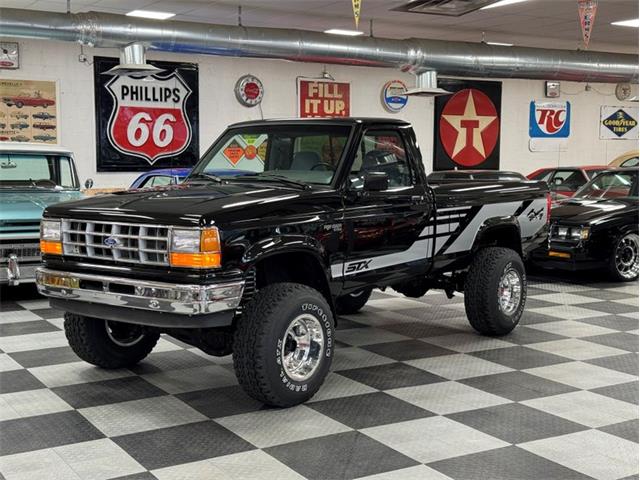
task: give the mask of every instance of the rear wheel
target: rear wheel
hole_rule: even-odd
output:
[[[331,365],[334,347],[334,321],[329,305],[319,292],[307,286],[293,283],[276,283],[260,289],[248,305],[238,323],[234,337],[233,358],[236,375],[240,384],[248,395],[266,404],[281,407],[287,407],[299,404],[311,398],[322,385]]]
[[[521,257],[511,249],[499,247],[490,247],[479,251],[474,258],[466,278],[464,289],[465,308],[468,319],[473,328],[483,335],[497,336],[509,333],[517,326],[523,313],[526,299],[526,274]]]
[[[609,260],[609,264],[608,268],[611,276],[614,280],[624,282],[637,280],[639,272],[639,238],[637,233],[629,233],[621,235],[617,238]]]
[[[353,314],[358,312],[368,301],[372,293],[372,289],[364,289],[359,291],[355,292],[339,297],[336,302],[337,310],[339,314]]]
[[[74,314],[66,313],[64,322],[65,334],[73,351],[83,360],[94,365],[109,369],[121,368],[133,366],[146,357],[153,349],[159,338],[159,333],[155,330],[143,326],[88,317]]]

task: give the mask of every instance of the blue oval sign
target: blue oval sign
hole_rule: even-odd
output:
[[[404,94],[407,90],[406,84],[400,80],[392,80],[385,84],[382,91],[382,101],[384,106],[388,111],[393,113],[401,111],[406,105],[409,97]]]

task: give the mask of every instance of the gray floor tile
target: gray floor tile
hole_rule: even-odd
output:
[[[358,432],[348,432],[340,434],[332,435],[309,441],[302,441],[269,448],[264,451],[310,480],[321,479],[350,479],[403,468],[416,465],[418,462]]]
[[[176,395],[182,401],[204,415],[210,418],[217,418],[268,409],[264,404],[247,396],[240,386],[235,385],[226,387],[189,392]]]
[[[0,444],[0,455],[6,455],[76,443],[102,438],[105,436],[79,414],[75,411],[64,412],[5,421],[0,423],[0,430],[2,434],[2,440]]]
[[[454,354],[456,352],[433,345],[427,343],[419,340],[414,339],[404,341],[376,344],[362,347],[362,348],[392,359],[399,361]]]
[[[69,346],[62,346],[64,347],[45,348],[41,349],[10,353],[11,357],[25,368],[29,368],[75,362],[79,361],[78,357]]]
[[[23,369],[21,370],[13,370],[0,372],[0,394],[29,390],[44,388],[44,384],[29,372]]]
[[[639,393],[638,384],[635,380],[634,382],[632,382],[597,388],[590,390],[596,393],[627,402],[638,404]]]
[[[122,448],[132,457],[149,470],[225,455],[251,450],[255,447],[221,426],[211,421],[200,422],[149,431],[112,438],[112,440]]]
[[[514,446],[509,447],[501,448],[430,463],[429,467],[439,471],[456,480],[475,480],[480,479],[503,480],[530,480],[551,479],[574,480],[587,480],[592,478],[533,454]]]
[[[637,443],[639,442],[639,423],[638,419],[635,419],[615,424],[609,425],[600,428],[598,429],[605,432],[625,439]]]
[[[561,356],[539,351],[525,346],[517,346],[513,347],[482,351],[476,352],[472,352],[471,355],[518,370],[529,368],[540,367],[562,363],[572,360],[571,359]]]
[[[582,322],[607,328],[614,330],[625,331],[634,330],[638,328],[638,320],[619,315],[607,315],[603,316],[579,320]]]
[[[588,306],[589,309],[600,311],[609,314],[618,314],[629,313],[638,311],[638,307],[631,305],[626,305],[622,303],[613,302],[607,301],[602,301],[604,302],[589,303]]]
[[[513,444],[526,442],[584,430],[585,426],[517,403],[511,403],[482,409],[450,414],[449,418],[495,437]]]
[[[36,321],[9,323],[0,323],[0,337],[5,337],[9,336],[22,335],[55,331],[60,330],[45,320],[38,320]]]
[[[632,352],[638,352],[638,336],[624,332],[617,332],[608,334],[587,337],[582,339],[589,341],[616,348]]]
[[[634,375],[638,374],[639,369],[638,354],[636,353],[628,353],[628,354],[599,358],[588,360],[586,362],[621,372]]]

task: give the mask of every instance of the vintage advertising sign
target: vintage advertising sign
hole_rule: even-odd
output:
[[[56,81],[8,79],[0,78],[0,142],[14,142],[54,144],[59,143],[57,85]]]
[[[638,117],[638,107],[601,106],[600,119],[600,139],[621,139],[638,140],[639,136]]]
[[[198,69],[196,64],[168,62],[149,62],[165,71],[149,77],[116,76],[101,74],[118,63],[116,59],[97,57],[94,62],[94,71],[96,106],[97,171],[137,171],[163,167],[190,167],[199,159],[198,130]]]
[[[400,80],[393,80],[386,83],[385,84],[382,90],[382,102],[386,110],[392,113],[396,113],[402,110],[408,104],[408,96],[404,94],[407,90],[406,84]]]
[[[301,118],[324,117],[350,117],[350,83],[298,78],[298,113]]]
[[[568,138],[570,134],[571,110],[571,104],[567,101],[562,102],[560,101],[551,102],[547,101],[530,101],[529,136],[532,138]]]
[[[502,86],[500,82],[468,81],[464,80],[442,79],[438,85],[453,93],[449,95],[435,97],[435,113],[434,170],[445,170],[457,168],[499,169],[500,119]]]
[[[262,101],[264,94],[264,88],[262,82],[256,77],[252,75],[245,75],[237,81],[234,89],[236,97],[239,103],[246,107],[253,107],[259,105]]]

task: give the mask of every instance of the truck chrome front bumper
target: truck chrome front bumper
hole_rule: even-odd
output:
[[[240,304],[244,288],[244,280],[207,285],[187,285],[137,280],[125,278],[58,271],[41,267],[36,270],[36,279],[38,291],[43,295],[51,298],[96,304],[187,316],[206,315],[236,309]],[[131,313],[131,317],[135,317],[135,313]]]

